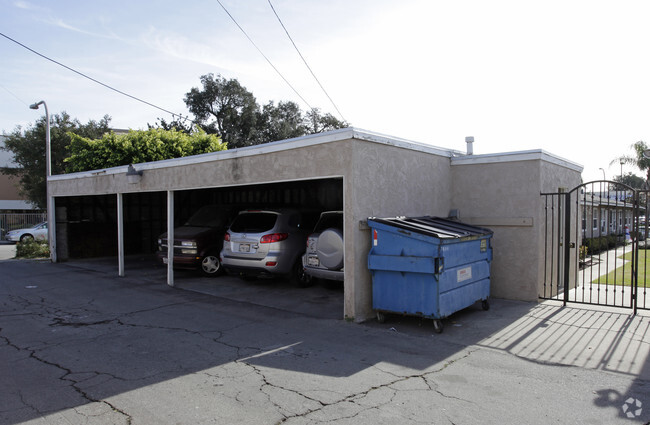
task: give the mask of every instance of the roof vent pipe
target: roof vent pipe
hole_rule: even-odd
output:
[[[468,136],[464,138],[467,144],[467,155],[473,155],[473,147],[474,137],[472,136]]]

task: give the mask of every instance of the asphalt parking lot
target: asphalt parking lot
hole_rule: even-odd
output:
[[[281,281],[240,281],[234,277],[208,279],[177,273],[177,288],[165,286],[165,272],[144,260],[129,260],[124,278],[117,278],[115,261],[108,259],[53,264],[48,261],[5,260],[0,262],[0,423],[57,424],[278,424],[513,423],[540,424],[554,423],[627,424],[650,422],[650,315],[629,316],[628,311],[563,307],[550,303],[539,304],[493,299],[489,312],[475,306],[447,318],[443,334],[435,334],[430,321],[392,316],[384,325],[373,321],[359,324],[342,320],[342,288],[323,285],[305,289],[293,288]]]

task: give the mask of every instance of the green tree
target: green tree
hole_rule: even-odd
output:
[[[258,121],[258,130],[256,134],[257,143],[263,143],[281,140],[298,137],[305,135],[307,131],[302,113],[297,103],[289,101],[279,102],[276,106],[272,100],[268,104],[264,105],[260,114]]]
[[[218,133],[230,148],[235,148],[264,143],[342,128],[349,126],[347,122],[338,120],[330,113],[323,114],[317,107],[305,114],[296,103],[291,101],[269,102],[260,109],[254,96],[235,79],[227,80],[219,75],[208,74],[200,77],[202,88],[193,88],[185,96],[184,100],[190,112],[195,115],[195,120],[209,133]],[[174,127],[175,121],[168,124],[161,119],[159,127],[168,128]]]
[[[643,141],[639,141],[630,146],[634,151],[634,155],[626,156],[625,155],[615,159],[610,162],[610,165],[615,165],[620,164],[621,160],[625,164],[632,165],[636,167],[640,170],[645,173],[646,177],[645,180],[646,184],[650,184],[650,158],[647,158],[644,154],[649,148]]]
[[[20,127],[16,127],[13,132],[7,135],[4,150],[12,152],[14,161],[18,167],[0,170],[4,174],[16,176],[19,180],[21,194],[38,208],[45,209],[46,205],[46,187],[45,178],[46,174],[45,147],[46,120],[44,115],[34,125],[30,125],[24,130]],[[68,148],[71,142],[71,134],[77,134],[84,137],[98,138],[108,131],[111,118],[107,115],[98,121],[89,120],[87,124],[82,124],[76,119],[72,119],[65,111],[60,114],[55,114],[50,117],[50,139],[52,162],[52,174],[62,174],[65,168],[64,159],[68,154]]]
[[[322,114],[319,108],[315,108],[305,114],[306,116],[304,122],[306,129],[306,134],[313,134],[348,127],[349,125],[347,122],[339,120],[329,113]]]
[[[67,172],[78,172],[138,163],[148,162],[225,150],[226,146],[217,135],[205,133],[202,129],[197,129],[190,134],[175,129],[169,130],[151,128],[147,130],[132,130],[125,134],[105,133],[101,139],[96,140],[72,134],[72,141],[70,145],[70,156],[65,159]]]
[[[184,100],[189,110],[203,126],[208,133],[217,133],[230,148],[236,148],[251,145],[256,140],[257,120],[259,113],[259,107],[254,96],[235,79],[227,80],[219,75],[215,76],[211,73],[200,77],[203,88],[192,88],[185,96]]]
[[[621,183],[636,189],[645,189],[645,180],[642,178],[630,172],[630,173],[625,174],[621,177],[622,176],[615,176],[613,180],[616,182]]]
[[[168,122],[162,118],[158,118],[156,125],[147,124],[149,129],[153,129],[158,128],[166,130],[172,130],[174,129],[185,133],[190,134],[195,130],[195,125],[193,125],[192,121],[187,119],[175,119]]]

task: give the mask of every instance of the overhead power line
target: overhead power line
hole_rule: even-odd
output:
[[[346,121],[344,117],[335,103],[316,76],[304,57],[298,48],[290,34],[279,16],[270,0],[268,2],[275,15],[298,54],[311,74],[331,103],[343,120]]]
[[[113,91],[159,110],[186,121],[189,120],[181,115],[170,111],[156,105],[117,89],[87,75],[68,66],[48,57],[4,34],[0,32],[0,35],[24,48],[41,57],[79,75]]]
[[[225,7],[220,0],[216,0],[219,4],[235,24],[242,32],[245,36],[269,64],[284,81],[303,102],[307,105],[310,110],[314,109],[300,94],[289,82],[279,70],[275,66],[256,44],[246,32],[239,24]]]
[[[2,85],[0,85],[0,87],[1,87],[15,98],[26,106],[29,106],[29,104],[22,99],[20,98],[8,89]]]

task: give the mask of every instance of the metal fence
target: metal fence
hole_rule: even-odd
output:
[[[30,228],[46,220],[48,215],[44,212],[40,213],[0,213],[0,240],[5,240],[5,236],[8,231],[23,228]]]
[[[544,281],[539,298],[560,300],[566,303],[592,304],[613,307],[632,308],[635,315],[638,309],[650,311],[650,259],[646,260],[646,253],[650,253],[650,233],[646,225],[646,217],[650,209],[650,191],[635,189],[616,182],[603,180],[583,184],[569,191],[554,193],[542,193],[545,221],[544,253],[545,257]]]

